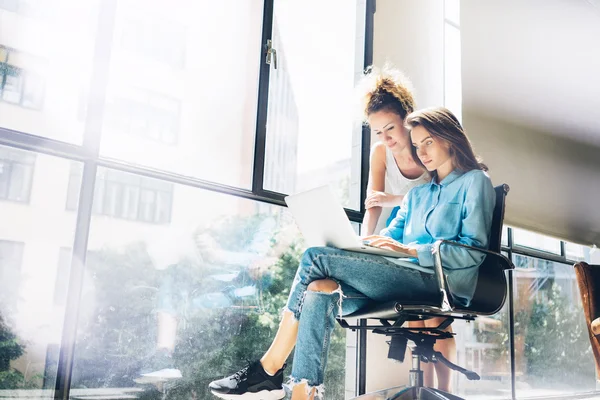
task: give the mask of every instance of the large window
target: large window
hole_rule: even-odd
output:
[[[85,85],[89,85],[92,75],[99,1],[93,0],[75,3],[65,0],[49,2],[34,0],[1,0],[0,5],[0,127],[68,142],[81,144],[86,122],[78,120],[79,93]],[[85,101],[97,101],[88,97]]]
[[[265,166],[264,189],[289,194],[327,184],[331,185],[344,205],[349,208],[359,209],[360,193],[360,169],[355,167],[360,165],[361,149],[361,133],[360,116],[352,114],[357,112],[353,88],[363,69],[364,46],[360,39],[364,38],[365,20],[365,1],[336,0],[327,2],[308,1],[304,2],[275,1],[272,44],[274,52],[270,77]],[[331,21],[336,21],[336,28],[332,29]]]
[[[519,255],[515,255],[514,261],[517,268],[515,284],[515,348],[517,375],[517,397],[550,397],[594,390],[596,383],[595,368],[575,274],[572,265],[558,263]]]
[[[365,65],[366,9],[365,0],[297,3],[281,0],[178,0],[166,7],[165,2],[133,0],[71,2],[60,0],[48,4],[35,0],[0,0],[0,397],[143,398],[147,399],[208,398],[207,382],[241,368],[247,358],[255,358],[265,351],[276,329],[303,246],[292,219],[282,204],[282,195],[326,183],[332,184],[348,208],[359,209],[362,133],[350,106],[354,84]],[[346,368],[346,331],[335,327],[326,380],[328,398],[343,399]],[[322,95],[324,86],[335,91],[339,102],[333,104]],[[267,39],[277,53],[267,65]],[[70,386],[63,386],[65,375],[73,366]],[[264,169],[261,186],[255,172]],[[297,24],[299,14],[306,23]]]
[[[516,228],[504,227],[502,245],[506,256],[511,256],[516,269],[508,275],[513,294],[499,313],[490,317],[478,317],[474,323],[458,322],[454,324],[457,342],[458,364],[475,371],[481,376],[482,381],[469,381],[458,373],[454,378],[458,393],[470,399],[509,399],[513,390],[517,399],[540,398],[569,395],[596,390],[596,375],[581,299],[572,263],[579,260],[590,262],[595,261],[595,250],[589,247],[565,242],[536,233]],[[513,306],[513,332],[510,328],[511,316],[509,310],[511,301]],[[514,351],[514,375],[511,369],[511,351]],[[514,378],[515,388],[510,384]]]
[[[453,325],[457,343],[457,357],[458,365],[478,373],[482,378],[478,381],[471,381],[461,374],[455,374],[454,378],[456,383],[454,386],[459,394],[469,399],[505,399],[510,397],[511,383],[509,328],[508,302],[499,313],[488,317],[478,317],[473,323],[467,323],[463,321],[456,321]]]
[[[275,331],[303,248],[297,229],[286,209],[274,206],[266,207],[252,201],[177,185],[174,191],[174,206],[172,219],[168,225],[149,226],[128,223],[116,218],[93,217],[79,323],[72,392],[91,395],[110,388],[113,395],[138,394],[141,390],[150,398],[161,398],[155,387],[165,381],[167,398],[210,398],[206,385],[215,377],[223,376],[243,366],[246,358],[258,358],[267,349]],[[344,399],[345,331],[338,327],[333,337],[326,386],[331,399]]]
[[[8,200],[25,203],[29,202],[35,162],[36,154],[20,150],[0,146],[0,200]]]
[[[27,204],[5,201],[0,203],[0,397],[17,397],[51,398],[56,376],[57,358],[46,352],[47,348],[60,348],[71,257],[71,252],[63,249],[73,246],[76,220],[74,214],[65,212],[64,205],[68,184],[70,162],[64,159],[41,154],[34,155],[28,152],[13,150],[23,156],[35,157],[35,180],[28,179],[27,190],[40,195],[31,196]],[[35,391],[43,388],[48,388],[48,392]],[[32,173],[34,166],[32,162],[28,167]],[[21,392],[7,392],[7,390],[25,390]],[[0,147],[0,151],[6,151],[5,147]]]
[[[521,246],[546,252],[557,254],[561,254],[561,244],[560,240],[522,229],[513,228],[514,241],[515,245]]]
[[[174,7],[165,7],[165,3],[139,0],[121,0],[114,11],[114,34],[106,39],[111,51],[110,65],[107,74],[107,106],[103,118],[101,155],[149,167],[237,187],[251,188],[258,99],[259,70],[264,61],[261,41],[263,10],[263,0],[238,1],[234,0],[216,1],[180,0]],[[88,109],[88,118],[94,117]]]

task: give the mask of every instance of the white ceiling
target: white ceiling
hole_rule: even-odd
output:
[[[507,119],[519,124],[538,128],[554,135],[560,135],[573,140],[600,146],[600,0],[461,0],[461,28],[463,51],[463,103],[465,108]]]
[[[476,150],[490,167],[490,173],[495,183],[508,183],[512,189],[507,200],[506,223],[577,243],[600,245],[600,215],[598,204],[600,191],[600,0],[462,0],[460,24],[462,51],[463,121]]]

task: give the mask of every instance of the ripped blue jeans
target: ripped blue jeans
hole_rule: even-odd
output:
[[[349,315],[373,300],[377,301],[404,300],[426,300],[437,297],[439,290],[433,272],[427,273],[414,268],[415,264],[408,261],[403,262],[399,265],[391,262],[380,256],[346,251],[328,247],[314,247],[306,250],[303,255],[292,285],[286,307],[299,322],[299,328],[293,362],[292,375],[287,386],[289,391],[295,383],[307,383],[307,391],[316,388],[316,396],[323,397],[323,382],[329,347],[330,337],[334,327],[336,315]],[[307,290],[309,284],[315,280],[329,279],[338,283],[339,287],[332,293],[317,292]]]

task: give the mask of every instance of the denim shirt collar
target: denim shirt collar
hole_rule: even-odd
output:
[[[439,184],[434,181],[436,181],[435,177],[433,178],[432,179],[430,183],[433,185],[438,185],[443,187],[447,186],[458,178],[463,175],[463,173],[455,169],[439,183]]]

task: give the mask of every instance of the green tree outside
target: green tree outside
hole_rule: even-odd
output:
[[[180,308],[176,347],[173,356],[176,367],[181,370],[183,378],[176,380],[167,392],[167,399],[199,399],[212,398],[206,386],[211,380],[231,373],[242,367],[245,361],[259,358],[268,347],[276,331],[302,251],[299,243],[293,243],[283,252],[264,278],[257,281],[258,292],[252,309],[244,306],[194,311],[189,303],[194,293],[210,292],[219,288],[209,277],[220,267],[204,261],[182,260],[176,267],[174,287],[178,290],[178,304]],[[133,381],[146,360],[156,349],[156,319],[157,295],[163,272],[155,270],[143,244],[131,244],[125,251],[120,252],[107,248],[88,255],[87,269],[94,283],[94,301],[79,329],[73,380],[74,388],[129,387],[137,386]],[[218,227],[207,231],[225,250],[236,251],[245,248],[250,242],[264,216],[257,215],[246,218],[228,218],[212,226]],[[343,399],[345,375],[345,330],[336,326],[331,342],[331,349],[325,385],[328,399]],[[141,399],[163,399],[163,394],[148,386]],[[289,359],[286,375],[290,373],[293,360]],[[277,231],[270,242],[276,244]]]

